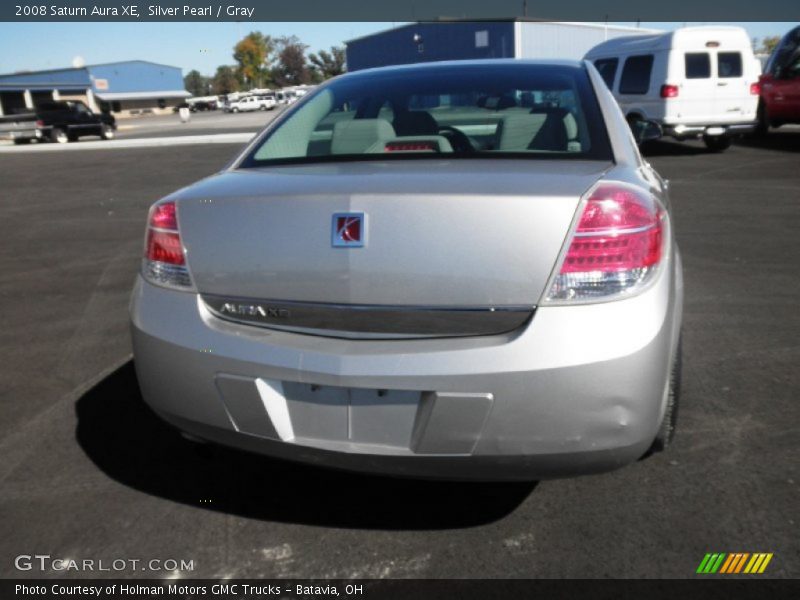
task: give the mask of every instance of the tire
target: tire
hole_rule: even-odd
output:
[[[757,123],[755,131],[756,135],[760,136],[764,136],[768,134],[770,126],[769,120],[763,100],[760,100],[758,105],[757,112]]]
[[[12,142],[16,145],[20,145],[29,144],[31,140],[29,139],[31,138],[15,138]]]
[[[657,434],[650,448],[644,456],[646,457],[658,452],[663,452],[670,446],[674,438],[677,427],[677,421],[681,390],[682,372],[682,341],[679,337],[679,339],[670,375],[669,384],[669,388],[667,392],[667,403],[664,415]]]
[[[115,135],[113,128],[105,124],[101,126],[100,138],[104,140],[110,140],[114,139]]]
[[[703,136],[703,140],[708,150],[717,153],[727,150],[730,146],[732,142],[731,137],[724,135],[719,136]]]
[[[234,113],[238,113],[239,111],[239,109],[235,107],[231,109],[231,112]]]
[[[66,131],[62,128],[55,127],[51,131],[50,136],[51,142],[57,143],[64,144],[71,141],[69,136]]]

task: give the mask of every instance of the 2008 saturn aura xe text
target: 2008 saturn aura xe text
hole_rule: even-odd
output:
[[[667,446],[674,431],[679,387],[682,278],[666,183],[639,155],[637,141],[598,73],[590,63],[489,60],[394,67],[351,73],[327,82],[280,115],[224,170],[156,202],[150,210],[142,268],[133,292],[131,310],[135,364],[144,400],[164,419],[194,437],[283,458],[369,472],[420,477],[487,480],[536,479],[611,470]]]

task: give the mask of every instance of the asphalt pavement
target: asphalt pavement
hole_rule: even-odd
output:
[[[677,440],[669,451],[612,473],[531,484],[500,485],[423,482],[348,474],[281,462],[229,450],[199,450],[161,422],[142,404],[131,361],[126,305],[140,258],[147,207],[160,196],[220,169],[239,148],[235,144],[0,155],[0,283],[0,349],[2,353],[0,447],[0,577],[85,576],[280,577],[692,577],[705,552],[774,552],[765,577],[800,577],[800,472],[800,338],[798,258],[800,253],[800,133],[777,133],[763,142],[744,142],[719,155],[707,153],[700,144],[655,143],[647,157],[672,184],[675,226],[685,268],[684,385]],[[17,571],[14,557],[35,554],[74,559],[169,559],[193,561],[193,571],[158,573],[132,568],[114,573]]]

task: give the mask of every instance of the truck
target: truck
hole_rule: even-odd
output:
[[[57,143],[64,143],[75,141],[84,136],[97,136],[105,140],[113,139],[116,128],[116,121],[113,115],[93,112],[82,101],[54,101],[40,104],[34,111],[0,118],[0,138],[11,139],[18,144],[30,142],[31,140],[50,141]]]

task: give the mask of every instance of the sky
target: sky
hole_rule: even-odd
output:
[[[297,23],[279,22],[263,23],[251,22],[229,23],[225,22],[157,23],[16,23],[2,22],[0,26],[0,73],[69,67],[77,56],[89,64],[138,59],[178,66],[186,72],[195,68],[205,75],[211,75],[219,64],[233,64],[232,49],[236,42],[251,31],[260,31],[271,36],[296,35],[314,52],[343,44],[346,40],[398,26],[403,23],[359,22],[331,23],[301,22]],[[797,24],[776,22],[754,22],[750,23],[717,23],[743,26],[751,37],[781,36]],[[643,23],[641,27],[669,30],[686,25],[709,25],[713,23]]]

